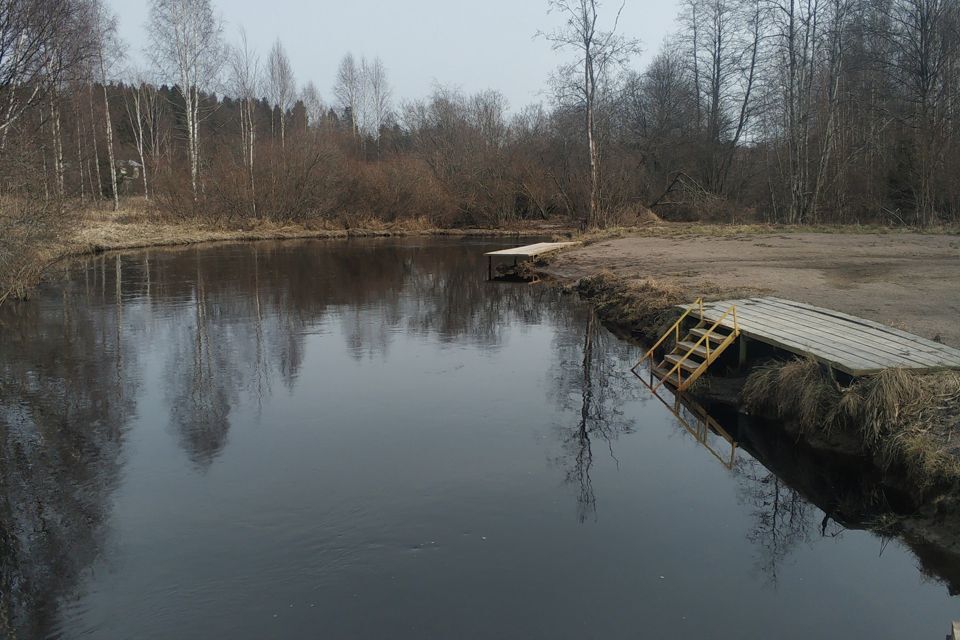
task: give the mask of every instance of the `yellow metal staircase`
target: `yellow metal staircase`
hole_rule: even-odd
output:
[[[651,369],[661,381],[653,388],[655,390],[666,381],[681,392],[690,387],[728,347],[736,341],[740,334],[735,305],[726,310],[717,320],[711,323],[705,319],[703,300],[699,298],[684,313],[668,331],[653,345],[633,368],[634,372],[646,361],[650,361]],[[681,339],[680,332],[684,321],[695,309],[699,309],[700,322]],[[672,335],[674,339],[674,347],[659,363],[655,363],[654,357],[656,352]],[[723,323],[729,318],[732,328]]]

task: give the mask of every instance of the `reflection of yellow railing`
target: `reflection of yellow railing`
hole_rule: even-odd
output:
[[[674,416],[677,420],[679,425],[694,437],[697,442],[719,461],[726,469],[732,469],[735,462],[738,445],[735,439],[701,406],[688,397],[677,393],[673,394],[674,402],[670,403],[657,392],[660,384],[654,386],[651,373],[651,382],[646,381],[641,374],[634,371],[635,375],[651,392]],[[724,455],[712,446],[709,437],[712,432],[730,445],[730,455]],[[682,409],[686,409],[695,419],[695,424],[691,424],[682,413]]]

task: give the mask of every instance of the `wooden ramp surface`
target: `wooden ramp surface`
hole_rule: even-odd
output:
[[[578,242],[543,242],[525,246],[489,252],[483,255],[490,256],[514,257],[519,258],[529,259],[567,247],[581,244]]]
[[[872,374],[888,368],[903,368],[921,370],[960,369],[960,351],[927,339],[874,322],[835,311],[775,297],[764,297],[704,303],[703,319],[709,322],[717,321],[731,305],[735,305],[741,334],[799,355],[809,355],[834,368],[855,376]],[[695,317],[700,318],[699,305],[683,305]],[[721,325],[732,329],[734,321],[729,316]]]

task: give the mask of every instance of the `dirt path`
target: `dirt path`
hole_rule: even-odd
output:
[[[734,289],[755,288],[761,292],[850,313],[960,347],[960,236],[903,233],[867,234],[792,233],[788,234],[755,234],[725,237],[693,236],[628,237],[599,242],[560,255],[547,270],[562,278],[579,278],[605,269],[628,279],[648,277],[689,288],[693,293],[711,286]]]

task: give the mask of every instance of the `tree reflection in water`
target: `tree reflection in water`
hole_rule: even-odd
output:
[[[737,468],[741,479],[741,498],[752,508],[753,526],[746,537],[755,547],[758,555],[757,568],[772,587],[777,587],[779,568],[797,545],[809,540],[813,520],[810,505],[798,492],[784,484],[782,480],[751,458],[744,458]]]
[[[603,328],[593,313],[575,305],[567,305],[567,318],[557,318],[556,352],[560,355],[559,376],[553,388],[558,405],[577,416],[574,426],[561,428],[563,448],[564,452],[559,462],[565,469],[565,481],[578,489],[577,504],[577,517],[580,522],[597,518],[597,500],[591,476],[594,459],[593,445],[596,440],[606,445],[607,454],[618,464],[613,448],[613,441],[621,435],[635,431],[635,419],[626,415],[623,409],[624,403],[639,396],[639,389],[625,373],[620,366],[629,347]]]
[[[0,343],[0,528],[0,630],[4,637],[43,637],[56,627],[58,605],[72,594],[82,574],[102,551],[111,495],[119,480],[125,429],[134,411],[137,385],[135,352],[121,328],[124,310],[118,263],[108,270],[106,257],[95,262],[84,280],[60,290],[45,290],[28,303],[8,306],[0,318],[4,338]],[[102,312],[112,304],[112,312]]]
[[[133,417],[144,365],[137,360],[145,342],[158,346],[162,402],[169,408],[168,422],[186,458],[201,472],[211,468],[228,446],[231,426],[241,406],[256,412],[278,387],[296,388],[307,351],[307,335],[339,329],[352,359],[385,358],[397,334],[421,336],[437,343],[481,347],[486,353],[502,349],[511,326],[548,324],[556,360],[549,359],[549,395],[566,416],[558,429],[561,454],[554,460],[576,493],[577,520],[598,519],[598,499],[592,477],[599,447],[616,464],[614,441],[637,428],[627,406],[646,392],[625,369],[634,350],[604,329],[588,309],[545,287],[489,285],[477,265],[483,245],[403,242],[307,242],[151,252],[88,260],[61,286],[44,288],[35,299],[0,309],[0,439],[0,632],[9,637],[56,635],[60,604],[76,596],[83,577],[104,549],[111,501],[123,467],[125,430]],[[856,519],[839,505],[857,502],[837,499],[834,481],[808,486],[806,475],[798,480],[786,472],[796,448],[763,450],[757,438],[751,450],[757,460],[743,458],[737,467],[741,498],[755,513],[748,538],[759,551],[761,571],[776,585],[779,568],[795,547],[811,537],[819,518],[807,498],[848,524]],[[806,474],[817,465],[803,464]]]

